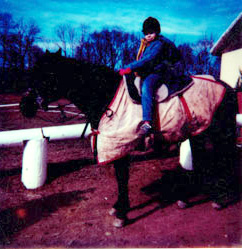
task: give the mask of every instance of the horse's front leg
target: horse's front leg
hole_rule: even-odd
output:
[[[127,157],[118,160],[114,162],[114,166],[115,172],[118,188],[118,199],[111,210],[110,209],[109,214],[116,217],[113,223],[114,227],[123,227],[127,221],[127,214],[130,207],[130,205],[128,193],[129,170],[129,157]]]

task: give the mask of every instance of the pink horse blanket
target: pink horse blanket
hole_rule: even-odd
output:
[[[183,141],[189,137],[196,135],[204,131],[210,124],[213,116],[217,108],[220,104],[224,96],[226,90],[224,86],[215,80],[212,76],[206,75],[192,77],[193,85],[182,94],[183,98],[176,96],[169,98],[162,102],[156,104],[156,114],[154,119],[155,123],[155,130],[161,133],[164,139],[168,142],[173,143]],[[136,133],[138,126],[142,120],[142,105],[134,102],[130,96],[127,88],[125,76],[120,84],[115,96],[109,106],[109,110],[103,115],[100,121],[97,134],[97,152],[98,162],[103,164],[108,163],[125,156],[134,150],[140,142],[140,139]]]

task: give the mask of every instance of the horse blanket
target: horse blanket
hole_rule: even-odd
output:
[[[156,108],[154,120],[156,133],[162,134],[163,139],[169,143],[174,143],[185,140],[191,136],[194,136],[202,132],[209,127],[214,114],[217,108],[220,104],[227,89],[222,84],[216,81],[212,76],[206,75],[200,76],[192,76],[193,83],[190,88],[185,91],[181,96],[174,96],[167,99],[163,102],[156,104]],[[111,162],[127,155],[134,150],[140,142],[139,138],[136,131],[142,119],[142,105],[134,102],[129,95],[125,77],[124,77],[119,86],[114,98],[109,106],[107,111],[100,120],[96,138],[97,156],[98,162],[102,164]]]

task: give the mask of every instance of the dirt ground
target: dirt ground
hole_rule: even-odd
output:
[[[168,202],[162,198],[162,194],[157,195],[144,193],[142,189],[154,185],[162,178],[166,170],[172,171],[176,168],[178,161],[178,156],[176,152],[162,157],[153,157],[136,152],[132,156],[129,185],[130,191],[131,210],[128,215],[129,219],[128,225],[121,229],[113,228],[112,223],[113,218],[108,213],[117,196],[117,189],[112,165],[104,166],[94,164],[89,140],[70,140],[48,143],[48,175],[47,182],[40,188],[33,190],[26,189],[21,181],[21,170],[23,147],[0,148],[0,248],[143,248],[216,247],[242,247],[242,215],[241,211],[242,201],[237,202],[220,211],[214,210],[206,196],[200,194],[190,199],[192,206],[186,209],[179,209],[175,202]],[[33,119],[23,118],[17,107],[0,108],[0,131],[37,127],[79,123],[84,122],[83,118],[77,117],[68,113],[65,124],[59,113],[48,113],[38,112],[38,116]],[[18,103],[20,96],[6,95],[0,95],[0,104],[7,103]],[[72,112],[78,112],[73,108]]]

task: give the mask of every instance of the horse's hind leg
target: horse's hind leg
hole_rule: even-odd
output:
[[[236,197],[236,185],[235,170],[236,152],[235,148],[236,134],[236,130],[235,115],[237,111],[236,108],[236,104],[233,100],[233,93],[227,91],[225,98],[216,112],[209,128],[201,134],[191,139],[191,143],[194,166],[194,170],[197,179],[196,183],[201,185],[204,192],[208,193],[210,198],[214,203],[214,208],[221,208],[231,201]]]
[[[110,215],[113,215],[117,217],[114,221],[113,225],[116,227],[120,227],[124,226],[124,225],[127,220],[127,213],[130,207],[130,205],[128,193],[129,170],[129,157],[128,157],[121,159],[114,162],[115,173],[118,186],[118,199],[111,210],[110,211]]]
[[[225,206],[229,203],[236,199],[237,194],[236,185],[236,176],[235,172],[236,166],[236,121],[235,119],[237,111],[237,100],[235,95],[233,91],[227,91],[225,96],[222,102],[215,115],[214,121],[210,130],[211,140],[213,141],[215,158],[214,156],[215,163],[214,166],[216,167],[214,171],[214,183],[212,187],[211,194],[211,198],[219,205],[217,208]]]

